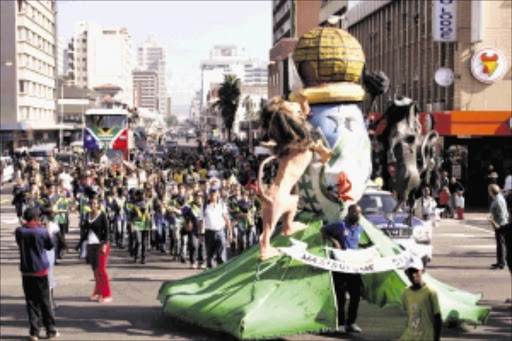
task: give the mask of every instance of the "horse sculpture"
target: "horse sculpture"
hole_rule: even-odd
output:
[[[384,114],[387,124],[380,138],[383,143],[388,167],[385,171],[389,174],[390,186],[396,191],[398,202],[392,213],[395,213],[406,202],[409,210],[407,222],[411,225],[414,202],[419,196],[421,188],[425,186],[430,186],[434,189],[438,189],[438,168],[435,158],[435,147],[438,137],[437,132],[431,131],[424,136],[421,135],[421,125],[419,119],[419,112],[415,103],[410,98],[402,97],[394,100],[392,105],[388,108]]]

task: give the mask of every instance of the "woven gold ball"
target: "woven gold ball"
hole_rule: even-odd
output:
[[[299,65],[302,61],[310,61],[316,73],[317,80],[321,82],[358,82],[361,76],[365,61],[364,52],[358,40],[345,30],[332,27],[319,27],[311,30],[303,35],[299,40],[293,54],[293,60],[298,71]]]

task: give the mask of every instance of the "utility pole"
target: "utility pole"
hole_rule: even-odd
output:
[[[64,82],[65,81],[61,80],[61,88],[60,103],[61,101],[60,110],[61,114],[60,116],[60,120],[59,139],[59,150],[62,151],[63,147],[63,132],[64,112],[63,93]]]

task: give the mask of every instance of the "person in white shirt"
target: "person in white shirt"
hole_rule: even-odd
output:
[[[510,169],[507,171],[507,175],[505,179],[503,190],[507,193],[508,193],[512,192],[512,169]]]
[[[101,169],[105,170],[109,168],[110,163],[109,159],[106,154],[106,152],[103,152],[101,157],[100,158],[100,169]]]
[[[72,185],[73,177],[68,173],[68,169],[66,168],[65,167],[63,171],[58,177],[59,183],[61,183],[63,188],[64,188],[69,191],[73,190],[72,189]]]
[[[212,262],[215,255],[217,265],[221,264],[227,261],[226,242],[226,238],[225,229],[228,228],[228,242],[231,243],[232,239],[232,228],[226,205],[219,200],[219,187],[212,187],[209,191],[209,200],[202,211],[200,213],[198,219],[203,221],[205,230],[205,240],[207,257],[207,267],[210,268],[213,266]]]
[[[428,220],[435,217],[435,209],[437,206],[435,199],[431,196],[431,192],[429,187],[425,187],[423,190],[423,196],[417,200],[416,204],[417,216],[424,220]]]
[[[136,189],[139,187],[139,180],[137,176],[133,171],[129,170],[127,174],[127,189],[128,191],[133,188]]]

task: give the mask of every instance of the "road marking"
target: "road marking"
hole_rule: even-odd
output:
[[[12,219],[5,220],[7,219],[2,219],[1,222],[7,224],[13,224],[18,222],[19,220],[16,218]]]
[[[483,228],[470,225],[465,224],[464,227],[465,227],[476,230],[489,234],[494,234],[494,231],[491,231],[487,229]]]
[[[496,248],[496,245],[487,244],[483,244],[481,245],[455,245],[455,247],[463,248],[480,249],[488,249]]]
[[[477,238],[479,237],[470,234],[462,233],[437,233],[436,232],[435,237],[455,237],[460,238],[458,237],[469,238]]]

